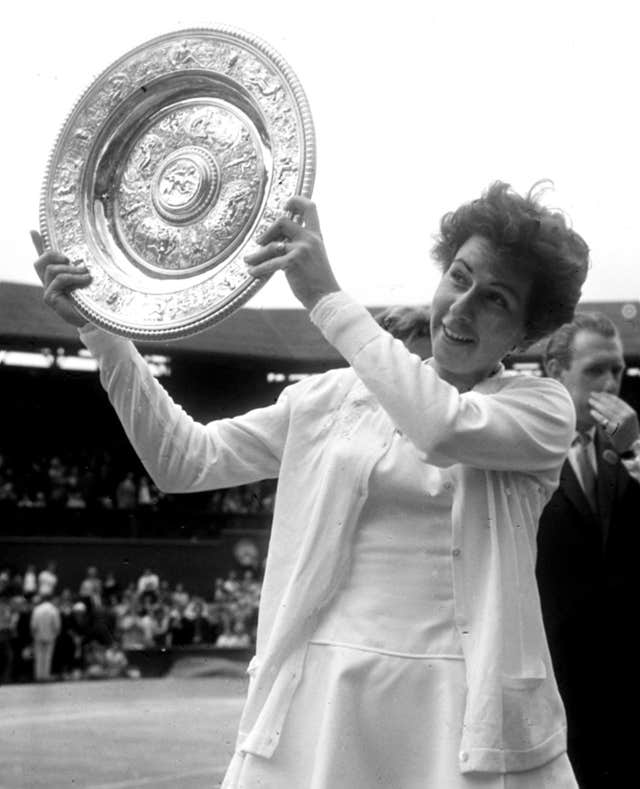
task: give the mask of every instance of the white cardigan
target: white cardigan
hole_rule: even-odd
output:
[[[251,683],[240,726],[238,749],[265,757],[273,754],[302,670],[307,647],[322,608],[338,588],[347,569],[353,531],[366,496],[370,472],[389,447],[394,428],[402,431],[433,465],[456,468],[452,529],[455,618],[465,657],[468,692],[459,758],[461,771],[509,772],[532,769],[564,751],[567,726],[552,670],[543,627],[534,571],[537,523],[543,507],[556,486],[575,426],[575,412],[567,391],[556,381],[508,374],[503,369],[463,395],[377,325],[368,312],[342,292],[324,298],[310,316],[352,367],[308,378],[285,389],[274,405],[233,418],[198,425],[171,400],[130,342],[93,328],[80,335],[99,363],[101,379],[131,441],[154,482],[165,492],[182,492],[215,489],[278,476],[279,482],[260,609],[256,655],[250,666]]]

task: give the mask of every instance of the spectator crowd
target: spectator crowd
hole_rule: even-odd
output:
[[[209,599],[191,594],[181,582],[172,586],[151,568],[146,568],[135,582],[122,587],[113,573],[101,574],[96,566],[89,566],[77,590],[60,586],[55,562],[39,569],[30,564],[23,572],[14,572],[10,568],[0,569],[0,684],[16,681],[121,677],[138,675],[130,665],[126,653],[134,650],[161,649],[199,645],[223,647],[248,647],[254,642],[260,593],[260,583],[253,569],[245,569],[241,576],[232,569],[226,578],[216,579]]]
[[[145,474],[143,469],[120,471],[127,466],[106,451],[71,453],[67,455],[49,455],[22,457],[0,452],[0,507],[87,509],[121,510],[126,511],[161,509],[170,505],[175,497],[161,493]],[[181,506],[203,508],[212,513],[271,513],[273,508],[274,484],[268,481],[209,493],[204,503],[201,496],[180,496]]]

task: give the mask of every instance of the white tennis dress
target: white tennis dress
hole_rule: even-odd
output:
[[[454,620],[451,537],[451,507],[457,467],[446,470],[425,464],[411,443],[396,432],[390,449],[371,474],[368,498],[357,528],[350,572],[342,588],[335,594],[308,646],[303,676],[292,702],[277,749],[270,759],[239,753],[234,756],[223,785],[224,789],[511,789],[578,789],[566,753],[533,770],[511,774],[460,773],[458,756],[466,697],[465,664]]]

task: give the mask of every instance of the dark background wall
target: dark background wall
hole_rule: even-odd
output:
[[[95,373],[65,371],[57,369],[30,369],[0,365],[0,448],[33,448],[39,451],[72,449],[92,444],[105,448],[125,448],[126,438]],[[277,397],[284,384],[268,384],[266,378],[269,368],[243,367],[219,365],[200,357],[172,360],[172,375],[159,379],[172,397],[196,419],[203,421],[239,414],[252,408],[271,404]]]

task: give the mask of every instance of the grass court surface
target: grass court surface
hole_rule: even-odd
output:
[[[155,789],[214,789],[218,787],[231,756],[246,686],[245,678],[219,676],[61,682],[37,685],[0,685],[0,789],[135,789],[140,786]]]

